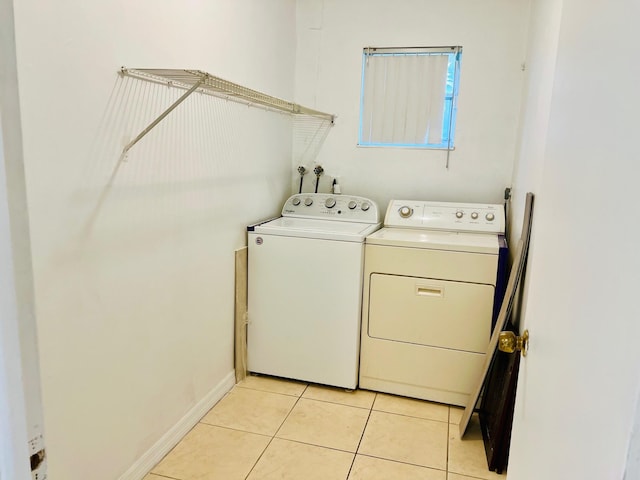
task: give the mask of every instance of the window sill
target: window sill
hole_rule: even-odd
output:
[[[383,144],[362,144],[358,143],[355,147],[362,148],[383,148],[398,149],[421,150],[449,151],[455,151],[455,146],[450,147],[452,148],[447,148],[447,146],[429,146],[407,145]]]

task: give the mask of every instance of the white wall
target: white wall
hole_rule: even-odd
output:
[[[542,32],[550,25],[558,25],[557,40],[543,33],[536,38],[540,55],[556,42],[556,65],[539,78],[546,86],[551,79],[550,97],[530,97],[523,108],[536,110],[538,100],[550,105],[547,122],[543,117],[536,137],[532,130],[530,140],[545,139],[545,144],[534,148],[540,155],[521,155],[517,171],[539,172],[530,178],[516,178],[513,187],[521,192],[530,187],[535,188],[536,197],[527,299],[522,328],[528,328],[531,335],[529,354],[521,363],[509,466],[509,480],[622,479],[626,462],[638,453],[627,451],[637,403],[640,355],[636,340],[640,337],[640,311],[637,300],[637,287],[640,283],[640,252],[637,246],[638,227],[636,217],[638,165],[637,122],[640,98],[635,92],[640,81],[640,68],[634,60],[640,53],[637,19],[640,15],[640,6],[636,0],[591,1],[564,0],[560,6],[537,0],[534,30]]]
[[[514,163],[512,183],[512,198],[509,222],[512,227],[509,240],[511,245],[515,245],[520,235],[527,192],[537,192],[541,179],[548,126],[554,75],[556,66],[556,57],[562,5],[562,0],[534,0],[531,7],[529,34],[527,43],[526,72],[521,105],[520,134],[518,138],[518,148]]]
[[[18,88],[13,2],[9,0],[0,0],[0,478],[23,480],[31,478],[29,456],[45,447],[42,436],[43,426],[39,364],[34,306],[33,281],[22,142]],[[37,470],[42,474],[47,462],[43,462]]]
[[[288,117],[195,94],[130,151],[128,161],[116,168],[121,147],[183,92],[116,75],[119,67],[198,68],[277,96],[292,98],[295,54],[295,0],[139,1],[110,0],[102,2],[24,0],[16,3],[17,55],[40,348],[50,478],[70,480],[116,480],[193,407],[229,383],[233,369],[234,249],[245,243],[245,224],[276,214],[290,189],[291,122]]]
[[[562,0],[534,0],[531,5],[530,22],[528,32],[525,79],[521,102],[521,114],[516,157],[514,162],[511,197],[508,222],[509,228],[509,244],[511,248],[511,255],[515,254],[515,246],[521,234],[527,192],[537,193],[541,182],[554,78],[562,5]],[[525,270],[525,276],[522,282],[515,309],[517,313],[514,318],[517,323],[526,310],[530,270]],[[530,245],[529,255],[534,255],[536,244]],[[535,215],[533,224],[535,229]]]
[[[514,157],[523,77],[521,66],[524,60],[529,0],[489,0],[480,2],[471,0],[411,0],[391,2],[384,0],[298,0],[297,5],[297,52],[295,93],[297,101],[339,115],[317,158],[329,175],[340,176],[343,192],[373,197],[383,209],[391,198],[408,198],[456,201],[501,202],[504,188],[510,184]],[[430,45],[462,45],[464,49],[462,61],[455,151],[451,153],[449,170],[445,170],[446,152],[402,149],[357,148],[361,77],[362,49],[367,46],[426,46]],[[322,185],[326,191],[331,180],[327,176]]]
[[[9,478],[19,480],[26,480],[30,476],[28,443],[29,437],[24,385],[23,381],[24,369],[21,361],[22,353],[20,342],[20,318],[18,314],[14,262],[14,251],[12,247],[11,237],[9,195],[7,191],[7,182],[2,125],[0,120],[0,266],[0,316],[1,320],[0,325],[0,478]]]

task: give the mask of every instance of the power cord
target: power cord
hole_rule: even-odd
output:
[[[504,203],[505,225],[505,237],[508,241],[508,233],[509,215],[508,217],[509,211],[509,202],[511,198],[511,187],[506,187],[504,193]]]

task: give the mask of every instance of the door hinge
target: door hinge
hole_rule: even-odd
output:
[[[44,449],[43,449],[35,453],[30,456],[30,463],[32,476],[32,480],[47,480],[46,467],[46,453]]]

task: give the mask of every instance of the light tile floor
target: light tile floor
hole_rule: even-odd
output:
[[[460,440],[458,425],[464,409],[434,403],[360,390],[349,392],[343,390],[262,376],[250,376],[231,390],[181,441],[152,471],[144,480],[366,480],[506,480],[506,476],[488,471],[482,438],[477,418],[473,418],[464,440]]]

